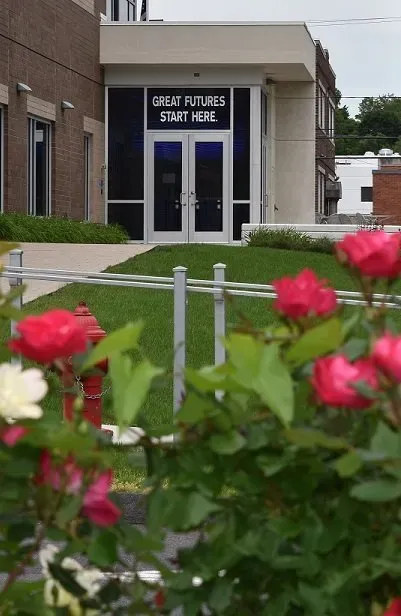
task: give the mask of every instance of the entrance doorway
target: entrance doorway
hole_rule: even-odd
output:
[[[148,139],[149,165],[148,215],[149,219],[149,241],[162,243],[189,242],[210,242],[223,243],[228,242],[229,234],[229,135],[213,134],[167,134],[149,134]]]

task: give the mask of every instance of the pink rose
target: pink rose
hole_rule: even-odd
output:
[[[375,367],[370,359],[361,359],[352,364],[343,354],[331,357],[321,358],[316,361],[313,372],[312,384],[320,401],[328,406],[349,408],[350,409],[362,409],[367,408],[373,404],[372,400],[365,397],[352,387],[352,385],[362,382],[375,391],[378,386],[378,380]]]
[[[15,446],[29,431],[28,429],[22,426],[16,425],[11,425],[6,427],[5,427],[0,430],[0,440],[7,446],[11,448]]]
[[[393,600],[390,606],[383,615],[384,616],[401,616],[401,598],[396,598],[398,599]]]
[[[386,333],[375,343],[372,356],[372,360],[380,371],[384,374],[397,382],[401,382],[401,336],[394,336],[390,333]]]
[[[84,483],[84,471],[77,464],[73,457],[69,456],[63,463],[56,464],[52,458],[50,452],[46,450],[41,453],[40,467],[35,479],[36,485],[43,485],[51,487],[54,491],[77,496],[83,489]],[[83,496],[83,502],[81,510],[81,515],[87,518],[96,525],[104,527],[115,525],[121,516],[121,510],[107,497],[112,485],[113,476],[112,471],[108,470],[97,475],[88,488]],[[93,480],[94,472],[88,471]]]
[[[82,487],[84,473],[77,465],[71,455],[62,463],[56,465],[48,450],[44,450],[41,455],[39,470],[34,481],[38,485],[45,485],[50,486],[53,490],[58,492],[62,491],[68,494],[78,495]]]
[[[385,278],[390,279],[398,277],[401,271],[401,233],[389,234],[383,231],[360,231],[355,234],[346,235],[343,240],[336,244],[336,251],[338,259],[341,263],[345,262],[358,269],[362,275],[374,278]]]
[[[86,351],[87,345],[87,336],[77,319],[72,313],[65,310],[52,310],[40,316],[30,316],[22,320],[17,326],[17,331],[20,337],[9,341],[9,347],[13,352],[21,354],[26,358],[45,365],[52,364],[55,360],[67,358]]]
[[[112,485],[113,475],[111,469],[100,474],[89,487],[84,496],[84,500],[81,513],[96,525],[104,527],[115,525],[121,516],[121,512],[115,504],[107,497]]]
[[[277,311],[294,320],[310,316],[322,316],[330,314],[336,310],[337,302],[335,291],[326,286],[326,280],[319,280],[313,270],[305,269],[296,278],[285,277],[279,280],[274,281],[273,285],[277,293],[277,299],[275,302],[274,307]]]

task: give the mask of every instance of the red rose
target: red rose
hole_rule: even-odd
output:
[[[89,487],[84,497],[83,507],[81,513],[96,525],[104,527],[110,526],[117,523],[121,516],[121,512],[118,508],[108,497],[109,490],[111,489],[113,476],[112,471],[108,470],[100,474]]]
[[[352,385],[362,382],[374,390],[378,388],[378,380],[375,368],[371,360],[361,359],[352,364],[343,354],[331,357],[321,358],[315,362],[312,380],[312,384],[320,401],[327,405],[335,407],[342,407],[352,409],[363,409],[372,405],[373,401],[365,397],[352,387]]]
[[[391,604],[383,616],[401,616],[401,598],[400,598],[393,600]]]
[[[336,244],[336,250],[337,256],[340,262],[346,262],[359,270],[362,275],[374,278],[395,278],[401,273],[401,233],[389,234],[383,231],[360,231],[355,234],[346,235],[343,240]]]
[[[15,446],[20,440],[24,438],[29,431],[28,429],[22,426],[16,425],[11,425],[6,427],[5,427],[0,430],[0,440],[7,446],[11,448]]]
[[[401,336],[394,336],[390,333],[386,333],[375,343],[372,356],[372,360],[381,372],[392,379],[401,382]]]
[[[154,599],[154,603],[157,608],[162,608],[165,606],[166,600],[164,592],[161,590],[159,590],[155,595]]]
[[[40,316],[30,316],[21,321],[16,328],[20,337],[9,342],[9,347],[13,352],[18,353],[29,359],[45,365],[53,363],[56,359],[68,358],[76,354],[85,352],[87,345],[87,336],[77,319],[72,313],[64,310],[52,310]]]
[[[277,299],[274,306],[277,311],[290,318],[295,320],[303,317],[314,316],[321,316],[329,314],[335,311],[337,304],[336,294],[334,290],[326,286],[326,281],[318,279],[315,273],[309,269],[305,269],[295,278],[286,277],[279,280],[274,281],[273,285],[277,293]]]

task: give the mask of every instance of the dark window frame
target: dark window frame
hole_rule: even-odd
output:
[[[51,215],[51,187],[52,165],[52,124],[48,121],[40,118],[28,117],[28,199],[27,210],[29,215],[46,217]],[[38,176],[38,170],[37,133],[39,124],[43,127],[44,161],[45,166],[43,194],[44,200],[42,212],[38,213],[38,186],[37,182]]]
[[[373,202],[373,186],[362,186],[361,189],[361,203],[366,203]]]
[[[93,139],[91,134],[84,134],[84,221],[90,221],[91,209],[91,200],[92,192],[91,188],[92,170],[92,139]]]
[[[145,192],[145,89],[141,87],[124,88],[110,87],[108,91],[108,159],[107,163],[108,169],[108,201],[143,201]],[[129,167],[131,161],[138,166],[134,168]],[[120,104],[125,115],[117,108]],[[128,97],[124,105],[124,96]],[[127,117],[132,123],[126,122]]]
[[[232,181],[233,189],[233,201],[250,201],[251,187],[251,91],[249,87],[235,87],[233,90],[233,125],[232,129],[233,133],[233,177]],[[239,97],[246,93],[247,99],[245,103],[249,112],[242,117],[239,117]],[[244,151],[242,157],[237,155],[237,151],[243,145]],[[243,182],[241,178],[245,178]]]

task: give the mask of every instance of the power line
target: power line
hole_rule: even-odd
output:
[[[330,27],[337,26],[360,25],[369,25],[376,24],[395,23],[401,21],[401,16],[394,17],[382,17],[362,18],[331,20],[313,20],[307,21],[307,24],[313,27]]]

